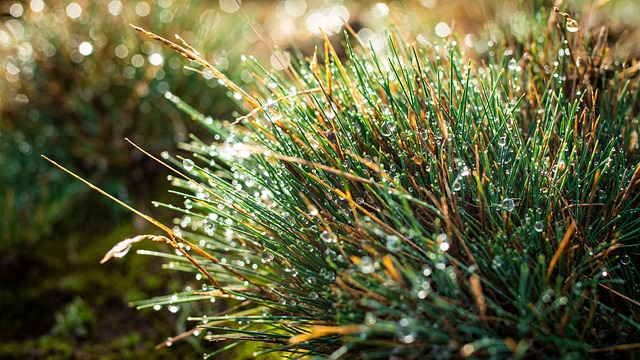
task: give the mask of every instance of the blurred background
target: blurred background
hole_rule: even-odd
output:
[[[169,224],[173,215],[151,206],[151,199],[166,202],[181,201],[168,193],[167,171],[127,143],[125,136],[153,154],[178,152],[176,144],[194,133],[206,138],[195,122],[177,110],[164,96],[169,91],[213,118],[231,118],[238,108],[217,79],[185,69],[188,62],[159,44],[139,35],[128,24],[135,24],[170,39],[177,33],[232,79],[242,85],[252,81],[251,74],[240,66],[242,54],[254,56],[276,72],[279,65],[272,52],[273,46],[310,55],[315,44],[321,44],[320,27],[339,45],[345,21],[357,32],[362,42],[377,50],[385,49],[385,28],[392,26],[405,38],[429,48],[431,39],[455,37],[466,50],[481,57],[495,44],[512,39],[526,39],[528,19],[534,8],[545,7],[550,10],[553,2],[522,5],[515,1],[479,1],[447,0],[385,1],[323,0],[244,1],[240,8],[236,0],[58,1],[0,1],[0,255],[0,358],[161,358],[186,356],[202,345],[195,339],[177,343],[170,349],[155,350],[155,345],[187,328],[188,309],[134,310],[127,303],[183,290],[190,282],[175,272],[162,271],[162,262],[155,257],[131,256],[99,266],[99,260],[116,242],[139,234],[156,232],[143,221],[44,161],[39,155],[46,155],[125,202]],[[622,38],[612,61],[637,61],[639,53],[640,2],[632,0],[557,2],[560,7],[568,7],[586,32],[599,32],[599,26],[609,20],[612,42]]]

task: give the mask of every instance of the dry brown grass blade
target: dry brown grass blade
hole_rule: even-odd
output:
[[[149,239],[154,241],[163,242],[167,244],[171,244],[171,240],[163,236],[151,235],[139,235],[132,238],[124,239],[126,240],[121,241],[112,247],[112,249],[108,251],[100,262],[102,264],[114,257],[122,257],[124,252],[130,247],[134,244],[142,241],[146,239]]]
[[[311,332],[294,336],[289,339],[289,344],[296,344],[318,338],[331,335],[345,335],[353,333],[359,332],[361,328],[361,325],[334,326],[314,325],[316,326],[311,326]]]
[[[598,284],[598,285],[603,288],[614,294],[627,301],[639,307],[640,307],[640,302],[628,297],[623,294],[608,287],[601,283]]]
[[[404,282],[401,275],[400,271],[394,266],[393,262],[389,256],[385,255],[382,260],[386,271],[385,272],[391,279],[399,285],[404,287]]]
[[[548,282],[554,269],[556,265],[563,253],[572,235],[576,228],[576,223],[572,222],[566,232],[558,248],[549,264],[546,277],[546,282]]]
[[[481,319],[486,321],[486,302],[483,293],[480,278],[476,275],[471,275],[469,278],[471,286],[471,289],[475,298],[477,304],[480,311],[480,315]]]
[[[148,31],[143,28],[130,24],[134,29],[144,35],[161,42],[173,50],[184,56],[184,57],[197,63],[209,70],[215,78],[219,79],[223,84],[233,91],[241,95],[244,100],[254,109],[260,106],[259,102],[240,87],[228,78],[216,68],[212,65],[200,54],[175,43],[160,36]],[[188,44],[185,45],[191,48]]]
[[[592,353],[597,353],[615,351],[627,351],[631,350],[640,349],[640,343],[635,343],[633,344],[629,344],[619,345],[601,348],[590,349],[589,352]]]

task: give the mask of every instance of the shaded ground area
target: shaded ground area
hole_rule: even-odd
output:
[[[177,344],[171,348],[155,349],[155,345],[165,340],[157,336],[176,334],[185,323],[179,312],[174,314],[165,309],[158,311],[148,309],[139,311],[128,306],[129,302],[178,291],[185,280],[174,272],[163,271],[161,259],[133,255],[100,266],[99,261],[105,252],[122,239],[136,235],[144,231],[130,215],[120,211],[114,212],[107,200],[98,196],[90,196],[91,200],[79,204],[73,209],[74,221],[58,223],[43,241],[24,245],[14,251],[14,255],[0,260],[0,283],[4,284],[0,296],[0,339],[0,358],[143,358],[147,359],[174,357],[193,353],[194,348],[186,342]],[[69,231],[68,227],[77,226],[77,219],[83,224],[81,231]],[[149,243],[145,248],[158,249],[163,245]]]

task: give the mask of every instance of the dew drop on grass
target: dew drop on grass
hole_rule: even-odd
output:
[[[496,270],[502,266],[503,265],[503,261],[501,257],[501,256],[497,255],[493,260],[491,266],[492,269]]]
[[[414,342],[418,334],[413,330],[412,321],[407,318],[401,318],[398,324],[400,326],[397,328],[397,332],[396,334],[402,343],[408,344]]]
[[[514,201],[510,198],[505,198],[502,202],[502,209],[507,211],[510,212],[514,210],[515,205]]]
[[[215,230],[215,225],[213,222],[209,221],[205,221],[204,225],[204,229],[208,236],[209,235],[213,235],[213,234]]]
[[[536,221],[534,225],[534,228],[536,232],[541,233],[544,229],[544,225],[542,221]]]
[[[507,140],[505,136],[501,136],[503,137],[500,137],[498,141],[498,145],[501,147],[505,147],[507,142]]]
[[[190,159],[184,159],[183,162],[183,166],[185,170],[189,171],[193,169],[195,165],[193,161]]]
[[[265,112],[270,120],[273,122],[277,122],[278,121],[282,118],[282,114],[281,113],[276,106],[268,106],[265,110]]]
[[[271,262],[275,258],[274,254],[266,250],[262,251],[262,257],[261,261],[262,263],[266,263]]]
[[[561,172],[565,170],[566,169],[566,165],[565,161],[561,160],[560,160],[557,165],[557,170],[561,171]]]
[[[461,186],[462,187],[460,182],[459,179],[456,179],[453,184],[452,187],[453,191],[457,192],[461,190]]]
[[[328,119],[332,119],[335,118],[336,115],[334,111],[330,109],[328,109],[325,113],[325,114]]]
[[[389,136],[395,131],[396,127],[396,126],[394,122],[388,121],[389,122],[385,122],[381,127],[381,131],[382,135],[387,136]]]
[[[386,238],[386,246],[389,251],[394,252],[401,250],[402,246],[401,242],[399,237],[395,235],[388,235]]]
[[[334,238],[331,233],[330,233],[326,230],[324,230],[321,234],[321,238],[324,242],[329,243],[334,242],[335,239]]]
[[[440,250],[442,250],[444,252],[448,251],[450,247],[449,243],[445,241],[446,242],[442,242],[439,246]]]
[[[365,274],[369,274],[373,272],[375,268],[373,261],[370,257],[366,256],[360,259],[359,268],[361,272]]]
[[[357,204],[361,204],[360,205],[364,203],[366,201],[363,198],[359,197],[358,196],[355,200]]]
[[[568,32],[574,33],[578,31],[579,30],[579,26],[577,21],[571,18],[569,18],[567,19],[566,28]]]
[[[631,260],[629,255],[623,255],[620,259],[620,263],[623,265],[627,265],[629,264]]]
[[[509,70],[513,71],[514,70],[517,68],[517,61],[515,59],[511,59],[509,62],[508,66]]]
[[[603,278],[608,276],[609,274],[608,275],[608,271],[607,269],[603,267],[601,270],[601,273],[600,274]]]

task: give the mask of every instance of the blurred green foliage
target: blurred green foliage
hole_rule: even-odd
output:
[[[175,140],[185,140],[190,122],[164,100],[164,93],[169,91],[199,94],[188,97],[201,107],[228,112],[230,101],[214,102],[224,91],[218,82],[182,68],[186,63],[183,59],[138,36],[127,24],[134,23],[169,32],[180,31],[186,38],[201,46],[231,50],[212,54],[221,66],[227,55],[243,49],[233,37],[210,37],[220,29],[241,29],[241,22],[222,19],[219,9],[197,1],[184,5],[170,2],[117,1],[72,2],[11,1],[0,3],[0,63],[3,69],[0,80],[0,214],[0,275],[2,286],[0,305],[4,310],[0,316],[1,338],[0,355],[22,357],[58,356],[63,358],[83,356],[96,357],[101,344],[112,348],[101,352],[101,357],[128,348],[132,355],[152,350],[158,339],[150,336],[160,327],[174,332],[176,316],[172,314],[148,321],[129,317],[126,301],[152,296],[154,292],[179,290],[168,274],[147,274],[148,263],[132,263],[127,273],[110,267],[97,268],[97,262],[112,243],[144,229],[120,207],[92,194],[85,186],[72,181],[39,157],[44,154],[59,161],[124,201],[143,208],[149,203],[150,194],[166,188],[162,169],[127,144],[124,138],[129,137],[151,151],[174,148]],[[195,22],[187,14],[200,13],[199,21]]]

